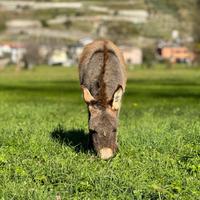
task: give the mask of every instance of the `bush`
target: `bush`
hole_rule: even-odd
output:
[[[149,48],[144,48],[143,51],[143,60],[145,64],[149,67],[153,67],[151,66],[156,62],[155,53],[153,48],[147,47]]]
[[[42,27],[46,27],[44,28],[48,27],[48,25],[47,20],[43,19],[40,20],[40,21],[42,25]]]

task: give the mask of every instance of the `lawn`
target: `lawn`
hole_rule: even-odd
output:
[[[118,199],[143,199],[154,200],[158,199],[193,200],[200,198],[200,107],[200,69],[137,69],[128,72],[129,77],[126,93],[124,97],[121,111],[118,135],[119,143],[119,153],[110,161],[101,161],[92,151],[87,149],[87,110],[82,98],[79,86],[77,68],[57,68],[39,67],[33,70],[16,72],[12,67],[0,72],[0,199],[11,200],[34,199],[38,200],[73,199]]]

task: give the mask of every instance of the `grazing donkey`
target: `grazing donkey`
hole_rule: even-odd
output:
[[[124,59],[122,54],[118,47],[110,41],[106,40],[97,40],[87,45],[84,49],[80,58],[79,68],[79,72],[80,84],[83,91],[83,96],[88,108],[89,117],[88,121],[89,125],[90,137],[90,141],[97,153],[101,159],[108,159],[114,156],[116,152],[117,148],[117,131],[118,117],[122,96],[125,90],[126,82],[126,76]]]

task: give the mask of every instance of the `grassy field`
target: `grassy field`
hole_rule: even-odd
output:
[[[87,149],[87,116],[86,107],[82,99],[78,81],[77,68],[51,68],[43,67],[30,71],[15,72],[12,68],[0,72],[0,199],[10,200],[35,199],[39,200],[56,199],[102,199],[132,199],[149,199],[153,200],[160,199],[171,199],[190,200],[200,199],[200,145],[200,69],[175,69],[135,70],[129,71],[129,78],[126,93],[124,97],[120,118],[120,123],[118,135],[120,148],[116,157],[108,161],[103,161],[96,157],[94,153]]]

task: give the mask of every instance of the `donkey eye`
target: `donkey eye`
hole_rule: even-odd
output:
[[[89,129],[90,134],[96,134],[96,131],[92,129]]]
[[[111,131],[116,132],[118,130],[115,128]]]

